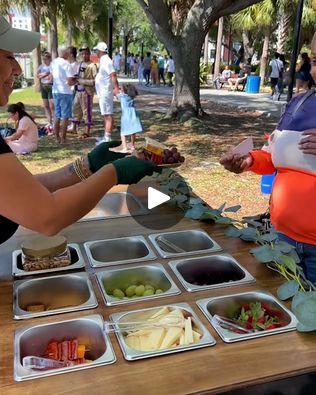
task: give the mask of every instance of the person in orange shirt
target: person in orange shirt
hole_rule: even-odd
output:
[[[152,85],[156,86],[158,83],[158,62],[157,57],[158,56],[154,55],[151,61],[151,77]]]
[[[312,90],[293,98],[289,103],[276,129],[270,137],[267,145],[261,150],[255,150],[244,156],[235,155],[228,153],[219,162],[228,170],[237,174],[246,171],[250,171],[262,175],[269,174],[278,171],[273,186],[270,205],[271,221],[279,235],[279,239],[294,245],[301,260],[301,265],[308,280],[316,284],[316,110],[316,91]],[[312,52],[311,75],[316,83],[316,32],[311,45]]]

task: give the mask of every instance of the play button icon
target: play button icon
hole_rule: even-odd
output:
[[[148,189],[148,203],[147,205],[149,210],[154,208],[170,200],[170,196],[167,195],[154,188],[150,187]]]

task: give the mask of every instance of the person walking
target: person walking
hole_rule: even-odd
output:
[[[275,58],[270,61],[269,65],[271,69],[270,75],[271,93],[271,97],[269,97],[273,100],[275,99],[279,100],[280,96],[280,93],[278,87],[279,79],[282,78],[284,67],[283,62],[278,58],[280,57],[279,53],[275,52],[274,57]]]
[[[311,73],[310,75],[311,67],[311,61],[307,53],[301,53],[301,58],[299,62],[296,67],[296,90],[295,94],[297,95],[302,91],[308,90],[308,86],[311,79]]]
[[[145,81],[145,86],[148,86],[150,83],[151,62],[151,57],[150,59],[151,53],[149,52],[147,52],[146,56],[143,61],[142,63],[143,69],[143,74]]]
[[[154,55],[151,61],[151,82],[153,86],[157,86],[158,84],[158,62],[157,57],[158,56]]]
[[[58,57],[52,61],[51,66],[53,81],[53,87],[52,89],[54,102],[55,112],[54,131],[57,143],[61,143],[62,144],[66,142],[66,138],[68,122],[72,115],[72,109],[73,93],[71,86],[73,83],[73,71],[69,62],[68,63],[69,51],[65,48],[62,47],[58,49]]]
[[[119,52],[116,52],[113,59],[113,63],[115,71],[118,74],[120,72],[121,64],[121,54],[120,56]]]
[[[113,129],[113,94],[117,95],[119,92],[119,86],[115,70],[111,59],[108,55],[108,48],[106,42],[99,42],[94,49],[96,51],[100,61],[99,70],[96,76],[95,81],[95,85],[97,94],[99,99],[99,103],[101,114],[104,118],[104,136],[103,140],[106,142],[113,140],[111,136]]]
[[[162,81],[164,85],[166,85],[165,76],[164,77],[165,64],[164,59],[162,55],[159,55],[158,60],[158,85],[160,85],[160,81]]]
[[[175,72],[175,66],[174,61],[171,55],[170,54],[167,63],[168,79],[169,81],[168,86],[171,87],[173,86],[173,76]]]
[[[83,118],[85,123],[85,131],[82,133],[78,128],[78,136],[80,139],[89,137],[92,124],[92,114],[93,98],[95,91],[95,80],[97,73],[97,66],[90,59],[91,52],[88,46],[83,46],[79,51],[82,61],[79,63],[77,76],[76,77],[75,94],[72,111],[73,115],[73,123],[74,125],[73,132],[77,134],[77,129]]]
[[[45,52],[42,57],[43,63],[38,67],[37,76],[40,82],[40,90],[47,122],[45,128],[51,131],[53,130],[54,114],[54,104],[52,90],[53,83],[53,79],[51,71],[51,55],[49,52]]]
[[[143,62],[144,58],[142,57],[141,57],[139,62],[138,69],[138,84],[141,85],[142,85],[144,79],[144,75]]]

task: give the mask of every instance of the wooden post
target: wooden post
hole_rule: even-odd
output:
[[[223,33],[223,29],[224,19],[222,16],[218,21],[218,30],[217,39],[216,52],[214,70],[214,78],[216,78],[220,71],[221,53],[222,43]]]

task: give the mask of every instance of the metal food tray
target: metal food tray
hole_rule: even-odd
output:
[[[212,325],[224,342],[230,343],[244,340],[248,340],[260,337],[283,333],[296,330],[297,320],[293,313],[285,307],[271,294],[265,291],[254,291],[252,292],[248,292],[218,297],[201,299],[196,302],[198,306]],[[227,309],[232,310],[240,308],[242,304],[256,301],[262,302],[270,306],[271,309],[279,311],[282,315],[286,324],[285,326],[278,328],[250,333],[243,333],[245,334],[236,333],[213,324],[212,320],[212,316],[216,314],[225,317]]]
[[[15,381],[20,381],[33,379],[71,372],[75,371],[88,369],[113,363],[117,360],[108,337],[104,330],[104,323],[103,318],[99,315],[91,315],[75,319],[28,327],[20,329],[15,332],[14,343],[14,377]],[[63,368],[41,371],[24,368],[22,364],[22,358],[25,356],[42,356],[49,342],[53,339],[60,342],[66,338],[72,339],[76,338],[89,348],[87,359],[92,359],[92,362]]]
[[[102,295],[106,305],[110,306],[149,300],[180,294],[181,292],[161,264],[157,263],[153,263],[147,265],[116,269],[109,269],[97,273],[96,275],[98,284]],[[157,284],[157,288],[166,289],[166,291],[160,294],[154,294],[154,295],[120,299],[108,294],[104,284],[106,282],[108,288],[114,289],[117,288],[125,288],[133,283],[141,282],[148,283]]]
[[[153,234],[149,235],[149,238],[159,253],[161,257],[166,258],[184,256],[206,253],[217,252],[222,250],[219,244],[210,237],[206,232],[199,230],[184,230],[182,231],[178,231],[162,233]],[[163,244],[163,242],[159,241],[160,236],[168,242],[172,244],[168,246]],[[173,244],[180,251],[174,251],[171,247]]]
[[[73,273],[71,274],[64,274],[56,276],[52,276],[21,280],[14,282],[13,291],[13,309],[14,319],[28,319],[38,317],[64,313],[95,308],[99,305],[95,296],[91,282],[87,273]],[[27,311],[26,307],[32,304],[43,304],[46,306],[53,306],[48,310],[37,312]]]
[[[12,256],[12,275],[15,277],[21,277],[37,275],[43,274],[52,273],[63,271],[76,270],[80,269],[85,268],[85,263],[78,244],[74,243],[69,243],[68,246],[70,250],[71,256],[71,264],[67,266],[60,267],[40,270],[28,271],[23,270],[22,265],[21,258],[22,254],[22,250],[17,250],[13,251]]]
[[[193,258],[181,259],[168,262],[171,268],[181,283],[188,292],[192,292],[210,289],[235,286],[237,285],[256,282],[255,281],[254,277],[244,268],[229,254],[215,254]],[[213,279],[214,283],[207,285],[200,285],[194,284],[194,279],[202,280],[207,275]]]
[[[140,313],[142,318],[144,313],[148,313],[148,317],[153,314],[163,307],[167,307],[172,309],[179,308],[186,311],[191,316],[194,323],[199,329],[202,334],[201,340],[197,343],[189,345],[185,345],[172,348],[153,351],[147,351],[147,352],[135,350],[131,348],[125,343],[123,334],[117,331],[116,335],[125,359],[129,361],[171,354],[186,351],[202,348],[209,346],[213,346],[217,343],[215,340],[198,318],[193,309],[186,303],[175,303],[177,304],[163,305],[158,307],[136,310],[127,312],[117,313],[110,315],[110,319],[114,322],[118,323],[126,321],[140,321],[139,315]]]
[[[135,263],[143,261],[155,260],[157,257],[153,251],[149,244],[143,236],[129,236],[127,237],[91,241],[84,243],[84,247],[92,267],[100,267],[112,265],[131,263]]]

